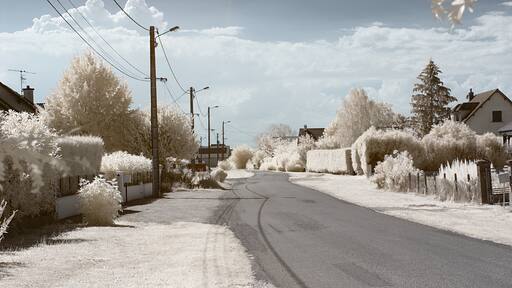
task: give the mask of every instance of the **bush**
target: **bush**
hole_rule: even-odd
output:
[[[5,140],[10,139],[18,143],[19,148],[24,149],[29,149],[45,155],[56,156],[59,149],[56,142],[58,136],[54,129],[50,129],[45,122],[40,116],[23,112],[16,112],[10,109],[9,111],[0,113],[0,135]]]
[[[118,217],[119,213],[122,209],[121,203],[122,201],[122,197],[116,186],[113,182],[108,181],[101,177],[96,177],[92,182],[84,181],[78,194],[80,201],[80,209],[85,221],[89,225],[110,225],[114,224],[114,219]]]
[[[475,160],[477,157],[477,148],[476,133],[463,123],[450,120],[448,120],[443,123],[434,126],[430,133],[424,136],[422,140],[426,150],[427,160],[427,165],[421,168],[428,171],[437,171],[443,164],[450,163],[456,159]]]
[[[496,169],[502,169],[504,166],[508,157],[503,144],[501,138],[492,133],[487,133],[483,135],[476,135],[477,155],[477,159],[484,159],[489,161],[493,164]]]
[[[250,147],[245,145],[242,145],[235,148],[234,149],[231,156],[230,155],[229,160],[232,162],[236,169],[245,169],[248,162],[253,156],[253,152],[251,148]]]
[[[479,184],[477,170],[477,166],[474,161],[462,161],[457,159],[448,164],[441,166],[438,172],[439,177],[438,186],[438,196],[441,201],[449,200],[459,202],[470,202],[474,201],[479,202],[480,200]],[[455,181],[455,175],[457,175],[457,181]]]
[[[117,171],[121,171],[129,173],[146,172],[152,171],[152,160],[142,156],[132,155],[126,152],[122,151],[118,151],[113,153],[104,155],[101,162],[101,167],[100,171],[105,174],[107,179],[112,179]]]
[[[352,147],[352,161],[356,173],[361,174],[367,174],[372,171],[367,171],[368,165],[375,167],[378,162],[384,161],[386,155],[394,154],[394,151],[408,151],[414,162],[416,167],[422,168],[425,163],[424,156],[425,154],[423,145],[412,132],[401,130],[378,130],[373,127],[371,127],[356,140]]]
[[[262,164],[266,156],[266,154],[265,152],[261,150],[256,150],[258,151],[254,152],[251,162],[253,164],[253,168],[256,169],[260,169],[260,167]]]
[[[211,179],[215,180],[213,181],[222,182],[220,183],[224,182],[227,177],[227,173],[223,170],[219,168],[215,168],[210,174]]]
[[[386,155],[384,161],[378,163],[375,169],[375,173],[372,177],[371,180],[376,183],[379,188],[399,192],[407,192],[408,186],[408,180],[409,174],[414,175],[420,171],[414,167],[413,159],[407,151],[398,152],[397,150],[391,155]]]
[[[218,168],[223,169],[221,170],[227,171],[232,169],[232,165],[230,161],[226,160],[225,160],[218,162]]]
[[[60,154],[63,160],[69,169],[68,174],[69,176],[84,175],[90,175],[99,173],[101,165],[102,157],[104,152],[103,141],[101,138],[92,136],[68,136],[57,139],[57,143],[60,149]]]

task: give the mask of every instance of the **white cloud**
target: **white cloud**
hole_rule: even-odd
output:
[[[397,110],[407,113],[413,85],[417,76],[431,56],[443,71],[442,79],[459,99],[463,99],[470,88],[479,91],[498,87],[512,98],[512,56],[509,52],[512,40],[512,16],[502,13],[489,13],[479,17],[473,26],[459,28],[452,32],[448,29],[397,28],[375,25],[345,30],[336,41],[280,42],[257,41],[240,38],[242,27],[218,27],[202,30],[188,30],[163,36],[164,44],[181,81],[185,88],[193,85],[199,88],[208,85],[213,88],[199,95],[198,99],[205,110],[207,105],[222,105],[221,109],[215,111],[213,122],[214,128],[223,120],[231,120],[237,127],[254,132],[273,122],[284,122],[300,128],[304,124],[311,126],[325,126],[333,117],[340,101],[352,87],[366,87],[372,97],[392,103]],[[36,19],[32,28],[12,33],[0,33],[0,71],[13,67],[20,67],[39,73],[29,78],[29,84],[36,87],[36,92],[48,94],[55,86],[72,57],[87,47],[56,18],[43,16]],[[127,58],[146,71],[148,66],[147,36],[139,33],[137,28],[120,14],[107,11],[100,0],[89,0],[80,10],[93,20],[104,36]],[[148,7],[143,0],[127,2],[127,10],[141,22],[166,25],[164,15],[155,8]],[[128,81],[134,93],[136,107],[148,105],[148,86],[144,83]],[[158,75],[171,78],[160,50],[158,50]],[[16,75],[10,75],[0,80],[18,88]],[[236,141],[251,141],[251,137],[239,134],[226,137]],[[166,104],[172,100],[160,89],[159,101]],[[184,110],[188,110],[188,97],[182,97],[180,101]],[[181,95],[178,87],[173,85],[174,94]],[[42,94],[37,94],[38,100],[42,100]]]
[[[501,5],[506,6],[512,7],[512,1],[506,1],[502,3],[501,4]]]

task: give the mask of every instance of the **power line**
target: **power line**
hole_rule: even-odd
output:
[[[146,31],[149,31],[149,29],[145,27],[135,20],[132,16],[128,14],[116,0],[113,0],[113,1],[125,15],[137,25],[141,28]]]
[[[67,24],[84,42],[99,56],[105,61],[118,71],[126,76],[139,81],[147,82],[148,80],[138,78],[128,74],[113,64],[100,53],[76,30],[62,14],[53,4],[50,0],[46,0],[46,1],[59,15]]]
[[[158,38],[160,45],[161,49],[163,52],[165,59],[170,70],[175,81],[180,88],[183,92],[187,92],[187,90],[183,88],[183,87],[178,80],[170,62],[165,49],[162,41],[160,37],[158,35],[157,39]]]
[[[197,98],[198,97],[194,97],[199,111],[202,116],[204,117],[208,114],[207,113],[203,113],[199,102]]]
[[[113,62],[117,65],[121,67],[125,72],[129,70],[125,67],[125,66],[120,63],[105,50],[102,46],[97,43],[93,37],[92,38],[77,20],[76,20],[62,3],[60,0],[56,0],[64,11],[69,16],[82,32],[85,36],[86,35],[101,51],[103,53]]]
[[[72,1],[73,0],[68,0],[68,1],[75,9],[81,16],[87,24],[88,24],[98,37],[100,37],[112,50],[117,55],[125,62],[131,67],[146,77],[150,77],[147,74],[139,69],[131,63],[125,58],[107,41],[96,29],[85,16],[77,7]]]

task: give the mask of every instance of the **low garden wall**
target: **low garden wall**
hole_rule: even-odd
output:
[[[307,152],[307,164],[306,171],[311,172],[329,173],[340,174],[354,174],[351,156],[351,148],[346,148],[344,149],[322,150],[311,150]]]

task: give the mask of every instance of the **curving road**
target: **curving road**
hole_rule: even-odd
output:
[[[311,288],[338,287],[512,287],[512,251],[510,247],[474,239],[388,216],[333,198],[323,193],[290,183],[284,173],[257,173],[253,178],[235,180],[230,200],[219,208],[215,222],[229,225],[254,257],[254,264],[257,278],[271,281],[276,287],[307,287]]]

